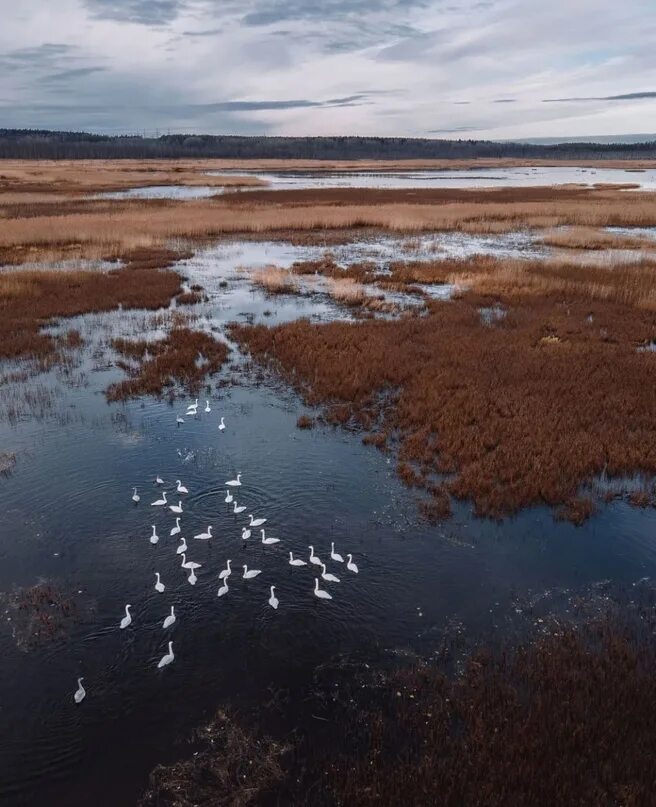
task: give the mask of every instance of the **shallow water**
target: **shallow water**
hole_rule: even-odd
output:
[[[225,187],[203,186],[163,185],[161,186],[138,187],[117,191],[100,193],[94,198],[117,199],[175,199],[179,200],[203,198],[219,195],[225,192]],[[229,190],[236,190],[234,187]]]
[[[656,168],[638,172],[620,169],[569,167],[516,167],[512,168],[475,168],[463,170],[419,170],[380,172],[332,172],[328,173],[308,172],[238,172],[244,176],[254,176],[269,183],[270,189],[279,190],[355,187],[360,188],[479,188],[549,186],[574,183],[588,185],[599,183],[636,184],[643,190],[656,190]],[[208,172],[208,175],[225,175],[230,172]]]
[[[134,803],[153,765],[185,752],[176,742],[225,702],[251,708],[270,700],[273,691],[285,687],[300,698],[316,667],[341,653],[376,654],[382,647],[431,653],[449,624],[458,623],[470,634],[489,639],[503,633],[519,598],[539,598],[548,592],[572,590],[605,578],[629,584],[656,571],[656,510],[637,510],[617,501],[580,528],[554,522],[549,511],[537,507],[501,524],[473,519],[467,505],[458,506],[452,521],[435,528],[417,520],[416,494],[398,483],[392,458],[362,444],[358,436],[330,428],[296,429],[297,416],[307,411],[296,395],[270,377],[258,375],[238,358],[200,396],[199,415],[177,428],[174,417],[187,406],[149,399],[108,405],[102,391],[122,373],[107,364],[103,346],[113,334],[162,334],[157,314],[124,312],[77,318],[58,327],[79,327],[88,345],[70,377],[54,372],[33,382],[58,387],[53,409],[37,419],[25,411],[17,419],[0,419],[0,445],[19,455],[14,474],[0,481],[0,592],[48,579],[80,600],[82,616],[69,637],[23,652],[17,647],[8,622],[0,632],[0,715],[0,801],[10,804],[125,805]],[[304,315],[322,320],[349,315],[322,296],[268,298],[250,286],[240,267],[307,259],[315,251],[278,244],[223,244],[201,252],[180,267],[190,282],[204,285],[210,301],[190,311],[199,313],[198,326],[221,332],[229,320],[280,322]],[[321,584],[334,595],[330,603],[313,597],[311,568],[290,569],[287,552],[307,558],[309,543],[325,560],[333,540],[340,553],[352,552],[361,572],[352,576],[338,562],[329,565],[342,582]],[[179,567],[173,513],[149,505],[160,493],[153,480],[158,473],[165,479],[170,501],[178,477],[189,489],[181,519],[191,558],[202,564],[193,588]],[[282,540],[272,548],[240,537],[244,516],[234,516],[224,501],[224,482],[242,471],[244,485],[235,495],[252,512],[267,518],[266,533]],[[217,575],[229,557],[234,562],[229,594],[219,599]],[[72,700],[78,675],[84,675],[88,698],[78,707]],[[163,671],[155,668],[171,638],[176,661]],[[247,584],[237,576],[241,562],[264,572]],[[133,604],[133,623],[125,632],[117,629],[126,603]],[[174,603],[178,621],[168,633],[160,626]],[[212,523],[215,537],[207,543],[192,539]],[[281,602],[276,612],[266,604],[272,583]],[[154,591],[155,571],[161,572],[165,593]],[[148,543],[152,523],[158,527],[159,544]],[[142,502],[132,504],[132,486],[138,487]],[[221,414],[227,421],[225,433],[216,428]],[[211,400],[212,414],[203,413],[205,398]]]

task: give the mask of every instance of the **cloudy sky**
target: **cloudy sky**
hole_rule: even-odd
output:
[[[341,134],[492,138],[599,135],[656,132],[656,0],[269,0],[0,0],[0,126],[78,129],[116,133],[140,131],[305,135]]]

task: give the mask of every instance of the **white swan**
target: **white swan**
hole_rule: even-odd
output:
[[[310,549],[310,555],[309,559],[312,564],[320,566],[322,565],[322,563],[319,557],[314,554],[314,550],[313,546],[310,545],[308,548]]]
[[[186,541],[184,537],[182,537],[181,540],[181,544],[177,547],[176,554],[181,554],[186,552],[188,548]]]
[[[156,579],[155,590],[161,593],[165,590],[165,586],[161,581],[159,572],[156,572]]]
[[[243,566],[244,571],[242,577],[247,580],[252,579],[261,574],[261,570],[254,569],[248,570],[247,566],[245,563]]]
[[[173,643],[169,641],[168,646],[168,653],[163,656],[156,667],[161,668],[173,662],[174,658],[173,647]]]
[[[339,583],[340,579],[332,573],[326,573],[326,565],[322,563],[322,574],[321,576],[323,580],[330,582],[334,582]]]
[[[171,611],[170,615],[166,617],[163,623],[163,629],[166,629],[176,622],[176,617],[174,611],[174,606],[171,606]]]
[[[187,494],[189,493],[188,489],[184,486],[182,485],[180,480],[176,480],[177,486],[176,491],[177,489],[177,493],[182,494]]]
[[[229,589],[228,587],[227,580],[223,578],[223,583],[221,587],[218,589],[217,594],[218,597],[221,597],[228,593]]]
[[[222,431],[225,430],[226,426],[225,427],[224,417],[221,417],[219,427],[218,425],[218,429]]]
[[[156,480],[156,484],[158,485],[162,485],[164,484],[164,480],[158,475],[157,474]]]
[[[249,539],[251,536],[251,530],[244,527],[242,529],[242,539],[245,540]]]
[[[132,497],[133,502],[137,503],[140,501],[140,497],[137,492],[137,487],[133,488],[134,492]]]
[[[167,499],[166,497],[167,495],[165,491],[162,492],[162,497],[159,499],[151,503],[151,506],[165,506],[167,503]]]
[[[229,558],[227,561],[227,565],[226,569],[222,570],[219,575],[219,578],[227,582],[227,578],[231,575],[231,561]]]
[[[330,558],[334,561],[343,563],[344,559],[341,554],[335,552],[335,547],[334,542],[331,542],[331,551]]]
[[[195,415],[197,413],[198,403],[198,399],[196,398],[194,403],[189,405],[188,406],[187,410],[187,414],[191,414]]]
[[[181,416],[177,416],[176,419],[176,423],[179,424],[184,424],[185,422],[185,421]]]
[[[211,411],[209,400],[206,400],[206,404],[205,409],[204,408],[205,413],[210,413]]]
[[[246,506],[238,506],[236,500],[234,503],[233,509],[233,513],[235,514],[239,514],[243,512],[246,508]]]
[[[126,616],[122,618],[120,625],[120,629],[125,629],[130,625],[132,621],[132,617],[130,614],[129,610],[132,606],[128,603],[125,607]]]
[[[196,577],[193,567],[191,570],[190,568],[190,573],[187,579],[190,584],[194,586],[197,581],[197,575]]]
[[[180,518],[176,516],[176,525],[175,527],[171,529],[170,534],[172,536],[179,534],[181,531],[180,522]]]
[[[267,545],[271,545],[280,542],[280,539],[274,538],[266,538],[265,535],[265,530],[263,529],[262,528],[261,533],[262,538],[261,540],[262,544]]]
[[[78,688],[74,694],[74,699],[75,703],[79,704],[84,699],[86,695],[86,691],[82,685],[83,677],[77,678]]]
[[[351,553],[347,555],[348,559],[348,562],[346,568],[350,571],[354,573],[359,573],[358,566],[353,562]]]
[[[155,525],[152,525],[152,534],[149,539],[151,544],[157,544],[159,540],[159,537],[156,532],[156,528]]]
[[[318,578],[315,578],[315,582],[314,593],[317,598],[322,599],[332,599],[332,595],[328,592],[319,588],[319,582]]]
[[[186,560],[186,555],[183,551],[182,555],[182,559],[181,568],[192,569],[200,568],[202,565],[195,562]]]
[[[267,520],[266,518],[262,518],[254,519],[253,515],[251,513],[249,516],[250,521],[248,526],[251,527],[257,527],[263,525]]]
[[[194,536],[194,539],[199,540],[208,540],[213,537],[212,534],[212,526],[208,526],[207,530],[208,531],[204,533],[200,533]]]
[[[235,487],[241,486],[241,473],[238,473],[236,479],[226,481],[226,486]]]
[[[292,552],[290,551],[289,555],[290,557],[289,561],[289,565],[298,567],[307,565],[307,564],[304,560],[297,558],[296,560],[293,556]]]
[[[268,601],[269,604],[272,608],[277,609],[279,604],[279,599],[274,595],[275,590],[275,586],[271,586],[270,589],[271,595]]]
[[[169,508],[173,513],[180,514],[183,512],[182,502],[180,501],[179,500],[178,505],[169,505]]]
[[[233,502],[233,498],[234,498],[229,490],[226,490],[226,496],[224,500],[225,502],[229,504]]]

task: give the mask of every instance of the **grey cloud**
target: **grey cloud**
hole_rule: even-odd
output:
[[[10,69],[32,69],[42,67],[50,67],[63,62],[72,55],[75,50],[73,46],[57,43],[45,43],[39,46],[22,48],[0,55],[0,66]]]
[[[85,0],[85,4],[94,18],[137,23],[145,25],[161,25],[172,22],[186,6],[186,0]]]
[[[214,28],[212,29],[196,31],[186,31],[182,32],[182,36],[187,37],[209,37],[221,34],[224,30],[220,28]]]
[[[421,7],[429,4],[424,0],[363,0],[270,0],[261,7],[249,12],[242,17],[242,23],[248,26],[265,26],[282,22],[295,21],[300,19],[311,20],[319,19],[323,21],[332,20],[353,16],[358,16],[374,14],[378,12],[391,13],[407,10],[411,7]]]
[[[93,66],[91,67],[84,67],[71,69],[63,71],[47,76],[43,80],[46,82],[56,82],[67,81],[73,79],[83,78],[92,74],[106,71],[106,68],[98,66]]]
[[[214,111],[243,112],[269,110],[277,110],[332,107],[345,107],[361,105],[366,102],[367,96],[363,94],[359,94],[340,98],[334,98],[323,101],[305,99],[248,101],[226,101],[204,104],[185,105],[184,109],[189,110],[213,112]]]
[[[582,102],[595,101],[622,101],[629,100],[656,99],[656,91],[648,91],[644,92],[637,92],[606,96],[570,97],[542,99],[544,103]]]
[[[500,99],[495,99],[494,98],[493,103],[498,104],[507,104],[516,103],[518,99],[510,98],[502,98]]]

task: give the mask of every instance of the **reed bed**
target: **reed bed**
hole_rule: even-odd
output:
[[[193,331],[187,328],[174,328],[165,338],[155,341],[133,341],[122,339],[113,340],[112,345],[117,352],[137,363],[122,362],[118,365],[128,373],[129,378],[110,386],[106,393],[108,400],[119,401],[144,395],[160,395],[165,389],[180,383],[188,392],[196,393],[205,379],[220,370],[227,358],[229,351],[226,344],[201,331]]]
[[[545,245],[565,249],[595,250],[614,249],[656,250],[656,239],[621,235],[593,228],[581,227],[569,227],[561,230],[549,231],[540,237],[540,241]]]
[[[179,257],[178,253],[161,250],[136,250],[126,255],[126,265],[108,272],[44,270],[19,270],[0,273],[0,358],[44,358],[55,353],[60,345],[54,337],[41,332],[42,327],[57,317],[70,317],[88,313],[111,310],[119,307],[153,309],[168,306],[172,297],[181,292],[179,275],[166,267]]]
[[[492,296],[470,292],[450,303],[431,303],[429,316],[387,321],[316,324],[304,320],[274,327],[235,325],[231,333],[256,359],[270,364],[301,392],[309,406],[323,405],[331,422],[360,424],[364,429],[400,434],[399,459],[418,468],[422,486],[429,490],[435,475],[452,475],[446,489],[456,498],[472,500],[478,515],[502,517],[531,504],[563,505],[576,497],[580,487],[598,475],[627,476],[637,472],[656,473],[656,401],[644,379],[656,369],[656,354],[636,350],[656,333],[652,285],[629,286],[627,272],[607,272],[616,285],[602,286],[595,277],[582,278],[579,266],[576,282],[555,272],[536,287],[532,277],[528,284],[514,282]],[[501,303],[509,314],[492,326],[482,325],[479,308]]]
[[[272,295],[279,294],[296,294],[300,292],[300,285],[297,278],[293,275],[291,271],[273,266],[269,266],[252,273],[252,280],[253,284],[260,287],[267,293]]]

